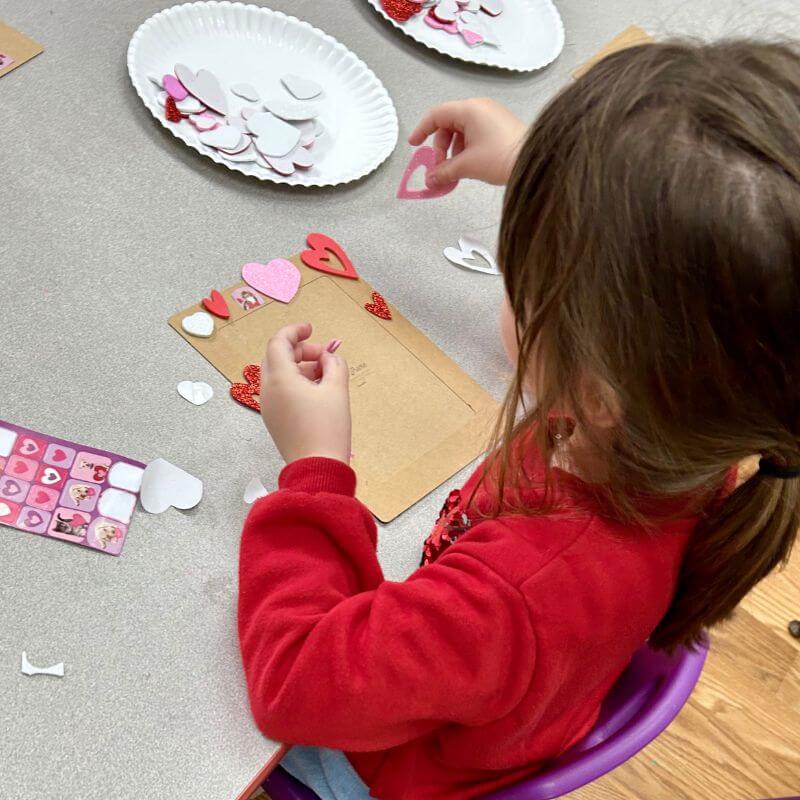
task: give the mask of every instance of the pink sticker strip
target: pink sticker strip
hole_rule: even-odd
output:
[[[120,554],[129,528],[128,514],[122,522],[122,515],[102,514],[99,509],[108,507],[107,499],[126,499],[125,507],[131,509],[135,506],[145,465],[120,455],[52,437],[0,420],[0,524],[49,538],[58,539],[116,556]]]
[[[413,173],[420,167],[424,167],[426,173],[444,160],[443,153],[431,147],[423,146],[416,150],[404,172],[397,193],[398,199],[430,199],[440,197],[450,193],[457,187],[458,181],[440,186],[418,190],[412,190],[407,187]]]

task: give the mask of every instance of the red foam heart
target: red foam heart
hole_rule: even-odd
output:
[[[261,409],[259,396],[261,391],[261,369],[260,365],[254,364],[250,364],[243,369],[243,373],[246,383],[235,383],[230,388],[230,395],[239,403],[259,412]]]
[[[228,305],[223,295],[215,289],[210,292],[210,297],[203,298],[202,305],[211,313],[221,318],[226,319],[230,318],[230,313]]]
[[[333,238],[321,233],[310,233],[307,238],[308,249],[301,252],[300,257],[304,264],[310,268],[315,269],[334,276],[355,279],[359,277],[351,261],[341,246]],[[344,269],[338,269],[331,266],[329,253],[334,254]]]
[[[392,318],[391,310],[383,297],[378,292],[372,291],[372,303],[366,303],[364,307],[368,312],[384,320],[391,320]]]

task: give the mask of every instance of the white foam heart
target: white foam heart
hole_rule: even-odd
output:
[[[486,15],[484,14],[463,12],[456,24],[462,35],[464,30],[471,31],[480,35],[482,39],[482,44],[500,47],[500,42],[495,33],[492,27],[486,20]]]
[[[251,85],[247,83],[239,83],[231,86],[231,91],[236,95],[251,102],[257,102],[260,100],[260,96],[257,90]]]
[[[140,488],[144,469],[140,467],[123,462],[117,462],[110,469],[107,476],[109,484],[114,487],[127,490],[133,492],[138,492]]]
[[[269,112],[260,112],[251,116],[247,121],[247,128],[257,137],[255,143],[257,148],[262,155],[272,157],[282,157],[290,153],[299,144],[300,130]]]
[[[195,75],[189,68],[182,64],[176,64],[174,71],[176,76],[190,94],[207,106],[221,114],[227,114],[228,108],[224,90],[215,75],[208,70],[202,69]]]
[[[289,156],[278,157],[264,156],[267,163],[271,168],[280,174],[285,175],[289,175],[293,174],[295,170],[295,166],[292,160]]]
[[[457,265],[471,270],[494,275],[499,275],[500,271],[493,254],[486,246],[476,240],[466,237],[459,237],[459,248],[449,247],[444,250],[444,255],[448,260]],[[484,261],[476,260],[475,255],[480,256]]]
[[[435,15],[437,19],[443,22],[454,22],[461,9],[456,0],[442,0],[435,6]]]
[[[492,16],[498,16],[504,9],[504,0],[480,0],[480,4],[483,10],[488,14]]]
[[[322,88],[319,84],[312,80],[304,78],[295,74],[286,74],[281,77],[281,81],[285,88],[296,98],[300,100],[305,100],[312,99],[318,96],[322,93]]]
[[[202,500],[203,490],[202,481],[164,459],[157,458],[145,468],[140,495],[142,507],[148,512],[156,514],[162,513],[171,507],[187,510],[194,507]]]
[[[207,108],[194,97],[190,95],[182,100],[175,102],[176,107],[181,114],[186,115],[201,113]],[[163,91],[158,93],[157,100],[162,107],[166,107],[166,102],[168,94]]]
[[[244,163],[256,161],[258,160],[258,154],[251,140],[248,140],[247,145],[243,150],[236,153],[229,153],[223,150],[218,151],[222,158],[228,161],[236,163]]]
[[[315,132],[316,122],[313,120],[306,120],[293,123],[300,132],[300,139],[299,144],[303,147],[308,147],[313,144],[316,138]]]
[[[246,485],[244,492],[243,499],[246,504],[250,505],[258,499],[267,495],[268,493],[266,489],[258,478],[254,478]]]
[[[246,106],[241,109],[240,113],[242,118],[245,120],[249,119],[253,114],[260,113],[260,109],[256,107],[250,106]]]
[[[181,324],[182,329],[191,335],[203,338],[208,338],[214,333],[214,320],[207,312],[198,311],[191,315],[182,319]]]
[[[97,509],[102,516],[110,518],[126,524],[130,522],[136,502],[136,496],[128,492],[113,488],[110,488],[103,491],[98,502]]]
[[[220,149],[233,150],[238,146],[242,138],[242,131],[235,127],[229,125],[225,125],[211,130],[205,131],[198,133],[198,138],[202,143],[212,147]]]
[[[264,108],[283,120],[290,121],[300,121],[313,119],[318,115],[319,111],[317,107],[313,105],[305,103],[298,103],[291,101],[275,98],[264,101]]]
[[[181,381],[177,385],[177,390],[180,396],[191,403],[197,406],[203,405],[213,397],[213,388],[208,384],[204,382]]]

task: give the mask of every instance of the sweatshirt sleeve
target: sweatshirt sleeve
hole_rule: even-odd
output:
[[[278,491],[258,501],[245,522],[240,551],[239,636],[252,711],[259,728],[271,738],[288,743],[324,746],[352,751],[383,749],[398,745],[448,723],[479,725],[504,716],[516,706],[533,678],[535,641],[527,608],[518,590],[480,561],[451,547],[435,564],[421,568],[403,583],[384,580],[376,555],[376,525],[366,508],[354,498],[356,476],[346,464],[317,457],[292,463],[281,472]]]

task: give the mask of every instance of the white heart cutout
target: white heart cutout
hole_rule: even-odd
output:
[[[208,384],[204,382],[181,381],[177,386],[177,390],[180,396],[194,405],[199,406],[204,404],[212,398],[214,393],[213,388]]]
[[[163,513],[170,507],[187,510],[196,506],[203,497],[203,485],[202,481],[164,459],[157,458],[146,467],[143,475],[140,498],[142,506],[147,512],[155,514]]]
[[[107,476],[109,484],[114,487],[127,490],[131,492],[138,492],[140,488],[143,474],[143,468],[123,462],[117,462],[110,469]]]
[[[260,112],[251,116],[247,121],[247,127],[256,138],[255,144],[260,153],[266,156],[278,158],[288,155],[298,144],[300,139],[300,130],[269,112]]]
[[[239,83],[231,86],[231,91],[236,95],[251,102],[258,102],[260,98],[258,91],[251,85],[247,83]]]
[[[235,126],[225,125],[211,130],[203,131],[198,134],[198,138],[202,143],[215,148],[219,148],[233,151],[241,142],[243,134],[241,130]]]
[[[185,332],[193,336],[204,338],[210,337],[214,331],[214,320],[207,312],[198,311],[191,315],[182,319],[181,326]]]
[[[248,505],[252,504],[256,500],[267,495],[269,493],[258,478],[253,478],[247,485],[244,491],[243,500]]]
[[[312,99],[320,95],[323,91],[321,85],[312,80],[304,78],[295,74],[286,74],[281,77],[281,81],[284,86],[293,96],[299,100],[307,100]]]
[[[221,114],[227,114],[228,108],[224,91],[219,81],[214,74],[207,70],[202,69],[195,75],[189,68],[182,64],[176,64],[174,71],[175,75],[188,92],[204,104]]]
[[[491,275],[501,275],[500,271],[493,254],[486,246],[476,240],[466,237],[459,237],[459,248],[449,247],[443,251],[446,258],[453,263],[464,268]],[[476,255],[480,256],[484,261],[475,260]]]
[[[297,122],[311,120],[318,116],[319,111],[317,107],[307,103],[300,103],[274,98],[263,102],[264,108],[276,116],[286,121]]]
[[[102,492],[98,502],[97,509],[102,516],[116,520],[125,524],[129,523],[135,507],[136,501],[136,496],[128,492],[113,488],[109,488]]]

